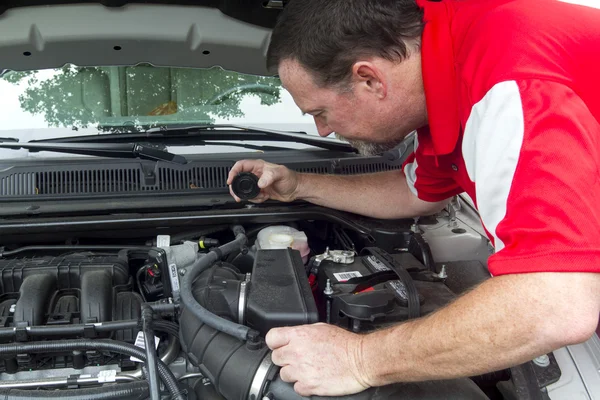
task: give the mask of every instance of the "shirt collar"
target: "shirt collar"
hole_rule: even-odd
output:
[[[417,0],[418,5],[424,10],[424,19],[425,25],[422,37],[421,50],[423,79],[429,123],[429,132],[423,130],[424,134],[419,136],[419,142],[425,154],[439,156],[454,152],[460,133],[459,102],[458,88],[454,63],[453,45],[451,33],[451,20],[454,12],[449,0],[436,1],[426,0]]]

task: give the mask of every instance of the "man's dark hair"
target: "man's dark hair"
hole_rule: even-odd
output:
[[[274,71],[282,61],[288,59],[295,60],[312,72],[317,84],[324,86],[342,84],[348,81],[352,66],[358,59],[378,56],[392,61],[405,59],[408,55],[407,41],[419,39],[423,30],[423,11],[414,0],[292,0],[285,7],[273,31],[267,55],[267,69]]]

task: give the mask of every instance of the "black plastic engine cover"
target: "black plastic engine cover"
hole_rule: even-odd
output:
[[[314,323],[318,322],[319,316],[315,301],[307,278],[305,269],[299,251],[288,248],[279,250],[258,250],[256,255],[251,277],[246,312],[246,324],[264,334],[273,327],[289,326]]]
[[[75,254],[63,257],[41,257],[0,260],[0,326],[8,326],[12,324],[39,325],[52,325],[82,322],[89,323],[118,320],[139,314],[139,296],[131,292],[128,262],[117,257]],[[15,313],[10,313],[13,306]],[[127,310],[122,306],[127,304]]]

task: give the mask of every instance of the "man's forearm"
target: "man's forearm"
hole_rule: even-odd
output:
[[[597,322],[598,310],[598,295],[592,291],[600,289],[600,278],[595,274],[582,274],[538,273],[506,276],[490,279],[449,306],[427,317],[364,336],[355,356],[359,369],[366,375],[367,384],[378,386],[394,382],[445,379],[475,375],[504,368],[521,363],[565,345],[583,341],[593,333]]]
[[[368,216],[387,219],[412,217],[436,212],[444,207],[445,202],[435,203],[428,203],[421,201],[412,194],[407,186],[406,179],[402,171],[390,171],[370,174],[347,176],[342,176],[311,174],[299,174],[298,198],[315,204]]]

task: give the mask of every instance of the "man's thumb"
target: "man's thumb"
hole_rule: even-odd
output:
[[[260,178],[258,182],[258,186],[262,189],[272,184],[275,178],[275,176],[274,172],[270,169],[264,171]]]
[[[269,348],[273,350],[286,345],[289,343],[288,329],[284,328],[272,328],[267,334],[265,338],[266,343]]]

